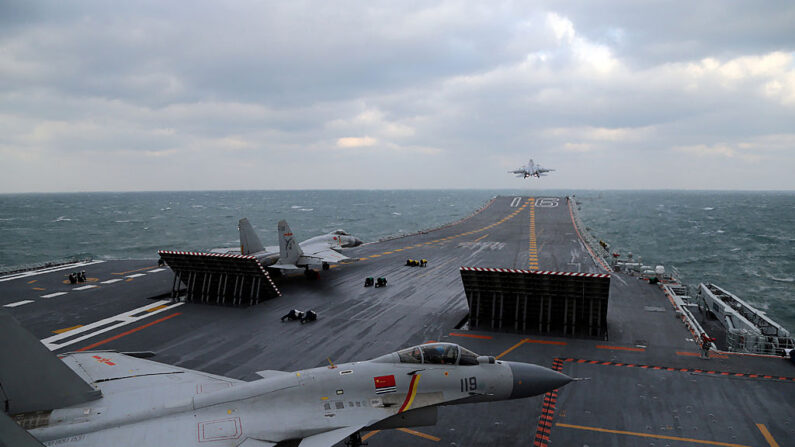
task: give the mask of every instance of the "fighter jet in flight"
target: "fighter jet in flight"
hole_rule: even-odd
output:
[[[247,218],[243,218],[239,222],[238,228],[240,235],[240,251],[227,249],[212,249],[212,253],[252,255],[257,258],[262,265],[270,269],[287,270],[303,269],[308,273],[314,268],[328,269],[330,264],[334,264],[350,259],[337,251],[342,248],[355,247],[362,244],[361,240],[340,229],[324,235],[316,236],[299,243],[295,239],[292,231],[285,220],[279,221],[277,226],[279,246],[264,247]]]
[[[527,178],[533,176],[539,178],[542,176],[548,176],[547,172],[555,171],[555,169],[549,169],[543,168],[540,164],[536,165],[532,159],[530,159],[528,164],[516,170],[508,171],[510,173],[517,174],[516,176],[520,178]]]
[[[347,438],[350,445],[361,446],[360,431],[435,425],[439,406],[516,399],[539,395],[566,385],[573,378],[538,365],[497,360],[493,357],[479,356],[457,344],[433,343],[413,347],[369,360],[289,372],[260,370],[261,379],[247,382],[155,362],[120,353],[104,351],[70,353],[57,358],[5,312],[0,314],[0,381],[6,414],[0,414],[0,445],[31,446],[51,445],[92,447],[97,446],[138,447],[142,445],[252,447],[272,447],[283,441],[301,447],[329,447]]]

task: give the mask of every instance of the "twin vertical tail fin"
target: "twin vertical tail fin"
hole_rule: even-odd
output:
[[[303,252],[295,238],[289,226],[285,220],[278,221],[278,230],[280,253],[278,264],[295,265],[298,260],[303,254]]]
[[[48,349],[36,338],[24,328],[7,312],[0,311],[0,366],[0,405],[4,411],[12,415],[16,414],[57,409],[97,399],[102,396],[101,392],[93,388]]]
[[[240,235],[241,254],[248,255],[255,253],[260,252],[265,250],[261,242],[247,218],[240,219],[238,227]]]

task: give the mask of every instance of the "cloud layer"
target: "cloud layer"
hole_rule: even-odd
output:
[[[131,3],[5,1],[0,8],[0,192],[99,190],[330,188],[510,188],[529,183],[506,174],[531,157],[558,171],[532,185],[553,188],[795,189],[795,31],[795,7],[789,1],[758,4],[630,2],[551,2],[526,5],[522,2],[338,2],[330,5],[307,2],[141,2]]]

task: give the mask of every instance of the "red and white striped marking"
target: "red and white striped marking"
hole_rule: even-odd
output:
[[[578,277],[599,278],[610,278],[611,274],[593,273],[565,272],[549,271],[544,271],[522,270],[518,269],[496,268],[468,267],[464,267],[460,267],[460,271],[492,272],[499,273],[518,273],[523,274],[546,275]]]
[[[231,258],[252,260],[256,262],[257,265],[263,274],[277,293],[278,296],[281,296],[281,293],[266,270],[255,256],[247,255],[229,254],[219,253],[188,252],[182,251],[176,251],[160,250],[158,254],[186,255],[191,256],[198,256],[222,258]]]

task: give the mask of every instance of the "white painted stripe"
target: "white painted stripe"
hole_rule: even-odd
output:
[[[11,308],[15,307],[34,302],[33,300],[22,300],[24,301],[20,301],[3,305],[3,307]]]
[[[168,270],[164,268],[159,268],[157,269],[147,271],[147,273],[155,273],[160,272]]]
[[[95,261],[74,263],[56,267],[39,269],[7,275],[7,276],[0,277],[0,282],[8,281],[16,279],[28,277],[52,272],[71,269],[78,267],[96,264],[105,262],[101,260]]]
[[[521,200],[521,197],[515,197],[512,201],[510,205],[510,207],[517,207],[519,204]]]
[[[51,298],[59,296],[65,295],[69,292],[55,292],[57,293],[53,293],[46,295],[42,295],[41,298]]]
[[[101,282],[101,284],[111,284],[116,282],[123,281],[123,279],[119,278],[115,279],[113,279]]]
[[[74,288],[71,290],[75,291],[86,290],[98,287],[97,285],[85,285],[85,286]]]
[[[162,312],[170,310],[183,304],[182,302],[170,305],[172,302],[169,300],[161,300],[145,306],[108,318],[86,325],[76,329],[41,340],[44,345],[52,351],[58,349],[80,342],[95,336],[118,328],[152,316]],[[89,332],[85,335],[67,341],[58,345],[58,341],[84,332]],[[114,324],[100,329],[93,332],[90,330],[118,321],[118,324]],[[169,305],[168,307],[148,312],[148,310],[163,305]],[[132,316],[144,312],[144,315]]]
[[[139,274],[135,274],[126,276],[126,278],[135,278],[145,276],[145,274],[143,273],[137,273]]]

